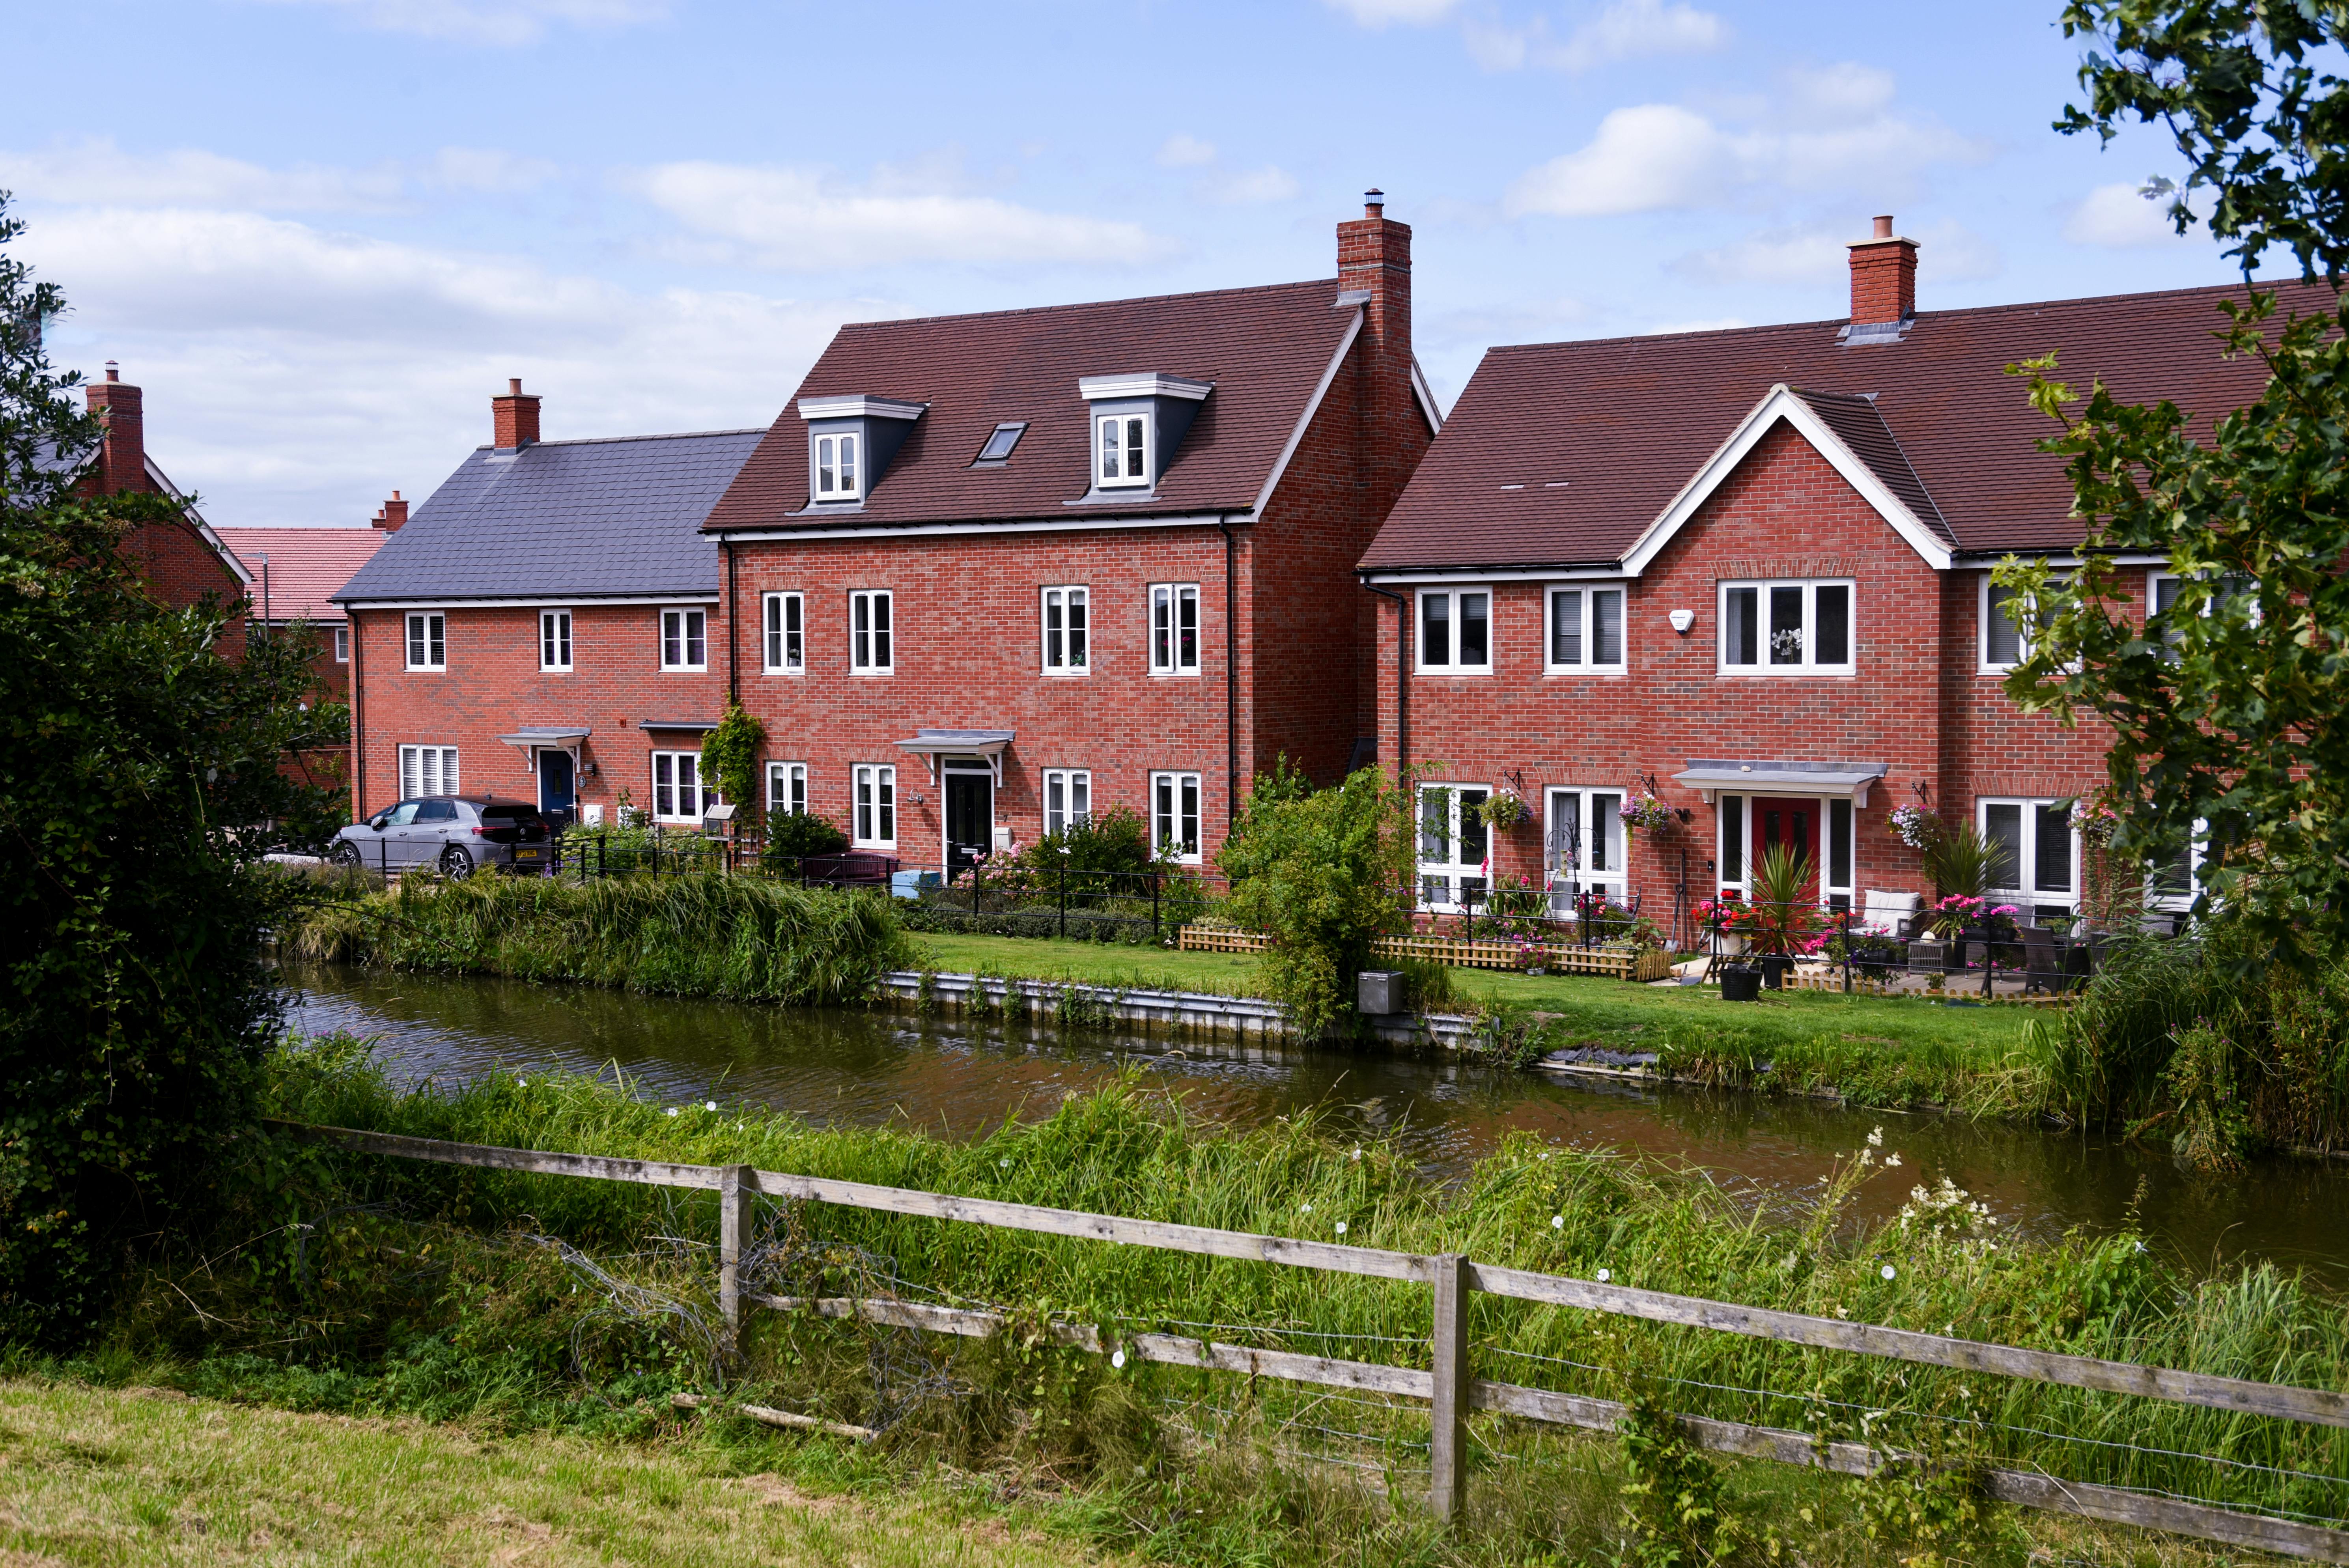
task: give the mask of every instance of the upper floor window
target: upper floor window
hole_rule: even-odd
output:
[[[541,667],[543,671],[565,672],[573,668],[572,636],[572,613],[567,610],[546,610],[540,614]]]
[[[1558,587],[1549,591],[1547,665],[1552,672],[1620,671],[1625,667],[1624,635],[1625,589],[1618,588]]]
[[[2148,614],[2164,618],[2159,635],[2168,648],[2167,656],[2174,660],[2184,637],[2183,627],[2168,621],[2186,594],[2189,579],[2174,573],[2158,573],[2150,574],[2148,587]],[[2206,617],[2222,610],[2236,599],[2251,599],[2253,591],[2251,578],[2232,573],[2219,577],[2214,583],[2203,578],[2197,585],[2208,585],[2200,603],[2199,614]],[[2254,598],[2248,606],[2256,625],[2259,607]]]
[[[1083,587],[1049,587],[1042,590],[1042,661],[1045,671],[1082,672],[1089,668],[1088,624],[1089,590]]]
[[[803,674],[804,655],[803,597],[799,593],[771,593],[764,595],[763,607],[764,642],[764,667],[767,673]]]
[[[1058,834],[1090,821],[1091,771],[1081,769],[1046,769],[1043,774],[1044,798],[1044,824],[1046,835]]]
[[[2015,614],[2021,603],[2013,590],[1993,583],[1985,573],[1981,591],[1979,621],[1981,625],[1980,668],[1982,673],[1994,673],[2011,669],[2031,656],[2031,643]],[[2052,580],[2060,584],[2064,579],[2058,578]]]
[[[348,663],[350,656],[350,634],[347,625],[335,627],[333,632],[334,659],[339,663]]]
[[[1150,667],[1153,674],[1196,675],[1199,671],[1199,587],[1193,583],[1162,583],[1150,586]]]
[[[1101,416],[1097,419],[1097,483],[1102,488],[1147,485],[1151,479],[1148,459],[1150,418],[1139,413]]]
[[[707,669],[707,612],[699,609],[668,609],[661,612],[661,668],[667,671],[699,671]]]
[[[861,497],[859,452],[860,438],[852,432],[814,437],[815,497],[818,501],[853,500]]]
[[[1724,583],[1721,587],[1722,667],[1730,672],[1763,674],[1850,674],[1852,667],[1853,627],[1853,584],[1847,580]]]
[[[410,613],[406,617],[406,667],[410,670],[440,671],[446,669],[445,614],[439,613]]]
[[[1491,673],[1490,593],[1488,590],[1422,590],[1418,595],[1420,635],[1418,667],[1424,672],[1459,674]]]
[[[892,594],[890,591],[858,591],[850,594],[852,673],[889,673],[894,669]]]

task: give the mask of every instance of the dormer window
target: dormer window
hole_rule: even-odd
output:
[[[1104,487],[1149,485],[1152,478],[1148,458],[1148,418],[1142,414],[1108,416],[1097,419],[1099,460],[1098,484]]]
[[[858,396],[800,398],[798,407],[809,428],[809,496],[811,510],[831,507],[854,508],[865,499],[926,408],[926,404]]]
[[[854,434],[843,434],[837,437],[824,436],[816,438],[817,462],[816,499],[820,500],[856,499],[859,495],[857,451],[858,437]]]

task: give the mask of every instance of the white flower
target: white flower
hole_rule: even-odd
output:
[[[1550,1222],[1553,1230],[1562,1230],[1564,1222],[1562,1214],[1554,1214]]]
[[[1878,1126],[1871,1131],[1867,1140],[1868,1146],[1872,1148],[1880,1147],[1883,1141],[1883,1130],[1881,1126]]]
[[[1541,1161],[1547,1161],[1550,1157],[1549,1151],[1542,1151],[1538,1157]]]
[[[1306,1214],[1311,1213],[1311,1206],[1309,1202],[1300,1202],[1299,1212]]]
[[[716,1102],[713,1100],[705,1102],[705,1110],[710,1112],[715,1112],[718,1109]]]
[[[1894,1265],[1887,1264],[1881,1269],[1881,1277],[1888,1282],[1895,1279],[1897,1271]]]
[[[666,1112],[667,1116],[673,1118],[677,1117],[679,1113],[679,1109],[673,1107],[667,1109]]]
[[[524,1088],[528,1088],[527,1079],[517,1078],[517,1087]]]
[[[1902,1163],[1900,1156],[1895,1151],[1886,1156],[1884,1162],[1888,1168],[1899,1168]]]
[[[1602,1267],[1596,1272],[1596,1279],[1600,1283],[1608,1283],[1611,1278],[1611,1270]]]
[[[1124,1351],[1121,1348],[1113,1352],[1111,1357],[1111,1364],[1112,1367],[1122,1369],[1125,1363],[1126,1358]]]
[[[999,1168],[1008,1170],[1011,1164],[1011,1160],[1008,1157],[1003,1157],[999,1161]]]
[[[1358,1146],[1351,1150],[1350,1158],[1358,1163],[1361,1158],[1362,1150]]]
[[[1340,1221],[1335,1223],[1335,1233],[1341,1235],[1346,1234],[1348,1228],[1347,1222]]]

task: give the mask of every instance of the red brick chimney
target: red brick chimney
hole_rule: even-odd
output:
[[[540,400],[539,396],[523,393],[521,379],[510,377],[508,392],[492,397],[494,444],[499,450],[513,450],[540,441]]]
[[[1364,470],[1369,491],[1365,498],[1373,529],[1383,519],[1407,480],[1428,439],[1424,424],[1413,406],[1411,227],[1383,217],[1384,194],[1375,188],[1366,192],[1364,217],[1338,224],[1339,286],[1341,294],[1366,294],[1362,366],[1367,375],[1363,410],[1371,434]]]
[[[105,366],[105,379],[86,387],[87,407],[104,422],[105,433],[94,476],[98,494],[112,494],[149,489],[145,469],[141,388],[119,382],[118,363],[109,360]]]
[[[398,490],[394,490],[389,500],[381,506],[372,521],[372,526],[388,532],[398,531],[408,519],[409,504],[402,499]]]
[[[1872,238],[1849,243],[1851,325],[1894,324],[1914,316],[1916,307],[1915,286],[1918,246],[1915,241],[1895,235],[1891,215],[1876,216]]]

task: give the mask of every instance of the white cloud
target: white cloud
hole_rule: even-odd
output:
[[[1379,29],[1392,24],[1426,25],[1442,20],[1456,8],[1460,0],[1325,0],[1326,4],[1364,26]]]
[[[1693,252],[1671,263],[1672,270],[1715,284],[1831,285],[1847,276],[1849,241],[1867,237],[1864,230],[1806,227],[1764,230],[1719,247]],[[1927,280],[1973,281],[1997,276],[2003,269],[2003,258],[1994,242],[1954,222],[1943,221],[1913,234],[1920,246],[1920,266]]]
[[[1299,183],[1294,177],[1273,164],[1256,170],[1211,175],[1199,181],[1195,188],[1202,199],[1226,205],[1259,205],[1291,200],[1299,193]]]
[[[450,148],[418,163],[386,162],[357,170],[306,163],[274,169],[192,148],[147,154],[124,151],[109,138],[56,143],[37,151],[0,150],[0,185],[29,201],[77,206],[163,206],[269,212],[384,211],[403,206],[411,191],[513,193],[532,190],[560,174],[556,164],[498,150]]]
[[[1212,164],[1217,157],[1217,150],[1213,144],[1184,132],[1169,137],[1157,151],[1156,161],[1163,167],[1174,168],[1204,166]]]
[[[1704,333],[1741,329],[1753,325],[1745,319],[1734,316],[1698,318],[1652,325],[1642,328],[1641,335],[1655,335],[1688,333]]]
[[[525,193],[548,182],[562,173],[559,166],[548,160],[494,150],[443,148],[415,176],[419,183],[435,190],[503,194]]]
[[[1567,217],[1593,217],[1703,205],[1717,198],[1734,171],[1734,145],[1705,118],[1673,105],[1646,105],[1609,111],[1588,145],[1527,171],[1508,189],[1504,208],[1512,216],[1537,213]]]
[[[1720,15],[1685,4],[1666,4],[1664,0],[1616,0],[1558,42],[1553,38],[1547,20],[1540,15],[1516,27],[1492,17],[1468,20],[1463,33],[1473,57],[1487,70],[1510,70],[1537,66],[1578,74],[1600,66],[1640,57],[1713,52],[1727,46],[1732,29]]]
[[[2128,183],[2113,183],[2096,187],[2070,211],[2063,230],[2063,238],[2069,242],[2107,248],[2158,248],[2209,242],[2207,232],[2195,227],[2183,236],[2177,233],[2168,214],[2169,196],[2147,200],[2139,194],[2140,187]]]
[[[1136,223],[1042,211],[991,197],[961,193],[929,170],[880,170],[862,187],[812,170],[692,161],[660,165],[629,177],[626,183],[697,233],[717,242],[740,260],[781,269],[814,271],[932,262],[1053,263],[1086,265],[1127,265],[1157,259],[1172,247]]]
[[[323,5],[350,15],[362,25],[378,29],[500,46],[522,45],[536,41],[554,24],[607,28],[659,19],[668,13],[667,0],[263,0],[270,4]]]

